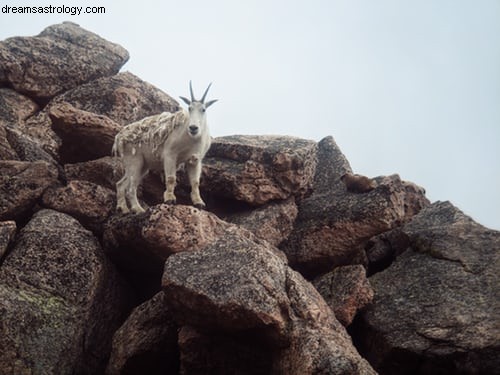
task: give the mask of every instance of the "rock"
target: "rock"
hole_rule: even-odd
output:
[[[137,374],[142,373],[151,375],[156,374],[163,374],[178,373],[179,357],[177,342],[177,328],[170,315],[164,301],[164,296],[161,291],[151,299],[135,308],[126,321],[116,332],[113,338],[112,350],[109,362],[105,374]]]
[[[45,161],[55,166],[59,171],[60,175],[63,175],[61,168],[52,155],[45,151],[36,140],[23,133],[23,128],[7,126],[5,129],[6,131],[6,138],[20,160],[24,161],[35,162],[41,160]]]
[[[115,136],[122,127],[110,119],[108,117],[77,109],[68,103],[53,104],[49,110],[49,115],[52,121],[52,127],[56,133],[62,140],[62,144],[59,152],[61,159],[64,163],[70,162],[71,163],[91,160],[110,155]]]
[[[70,215],[77,219],[84,227],[98,233],[102,231],[102,226],[113,211],[116,204],[116,200],[114,192],[106,188],[86,181],[73,180],[63,187],[52,187],[47,189],[43,195],[42,202],[44,206]]]
[[[172,254],[184,251],[195,251],[205,246],[228,231],[236,230],[236,227],[219,219],[211,213],[197,209],[191,206],[162,204],[151,208],[143,214],[129,215],[116,215],[110,218],[106,226],[103,239],[108,252],[112,257],[115,251],[121,257],[125,256],[126,252],[130,251],[130,258],[155,258],[157,266],[162,268],[165,260]],[[140,263],[134,262],[134,266],[141,267]]]
[[[101,78],[79,86],[60,95],[55,98],[49,103],[49,107],[66,103],[68,103],[76,109],[87,112],[91,112],[98,115],[105,116],[120,125],[123,126],[141,119],[145,117],[163,112],[176,112],[180,108],[178,103],[168,95],[159,89],[128,72],[123,72],[113,76]]]
[[[242,337],[226,335],[212,335],[204,334],[189,326],[183,326],[179,332],[179,343],[181,368],[179,373],[192,375],[219,374],[262,375],[272,373],[272,356],[273,350],[268,343],[262,341],[257,338]]]
[[[59,160],[59,149],[61,145],[61,141],[60,139],[51,127],[51,121],[46,112],[48,108],[46,106],[43,111],[39,112],[27,119],[22,129],[22,133],[28,136],[37,142],[43,150],[52,156],[55,160]]]
[[[355,350],[347,334],[316,290],[297,273],[287,267],[285,259],[267,242],[256,242],[235,232],[220,238],[199,251],[178,253],[167,259],[162,283],[168,305],[179,325],[188,325],[217,336],[226,334],[230,336],[257,337],[273,344],[272,373],[282,374],[333,373],[333,369],[350,369],[349,374],[375,374]],[[322,346],[315,346],[314,342],[321,342]]]
[[[376,236],[369,240],[365,248],[368,261],[368,275],[370,276],[387,268],[394,260],[398,256],[409,247],[409,238],[399,227]]]
[[[97,239],[74,219],[64,214],[49,210],[40,210],[20,232],[13,248],[0,267],[0,347],[4,348],[0,353],[0,373],[102,373],[111,347],[112,334],[118,326],[125,304],[120,282],[111,265],[106,261]]]
[[[307,277],[313,278],[337,266],[367,263],[364,248],[370,238],[395,227],[410,219],[411,215],[430,204],[421,191],[417,192],[396,175],[376,178],[377,187],[369,192],[361,194],[349,192],[340,177],[349,172],[349,166],[331,137],[321,141],[318,145],[318,165],[322,167],[316,171],[314,193],[299,203],[299,211],[294,228],[288,239],[280,247],[286,254],[292,267],[298,270]]]
[[[30,99],[8,88],[0,88],[0,160],[17,160],[19,159],[14,147],[12,146],[7,138],[7,128],[23,124],[26,119],[38,110],[37,104]]]
[[[129,214],[112,216],[105,225],[103,240],[105,251],[112,260],[127,277],[130,283],[135,286],[143,297],[147,299],[160,290],[161,278],[165,261],[171,254],[184,251],[196,251],[217,238],[233,231],[244,231],[219,219],[213,214],[199,210],[191,206],[161,204],[148,209],[144,214],[133,215]],[[251,232],[247,232],[247,236],[251,236]]]
[[[302,197],[311,189],[316,163],[315,156],[316,146],[315,142],[298,138],[282,136],[249,136],[237,135],[217,138],[213,140],[212,145],[204,161],[201,183],[202,190],[214,195],[235,200],[242,201],[254,206],[259,206],[274,200],[284,200],[292,196]]]
[[[66,22],[48,27],[36,37],[12,37],[0,43],[0,84],[12,87],[18,92],[26,95],[42,103],[46,103],[49,99],[62,92],[98,78],[116,74],[129,57],[128,52],[116,44],[111,43],[73,23]]]
[[[37,112],[39,108],[37,104],[29,98],[9,88],[1,87],[0,90],[0,126],[9,125],[20,125],[28,118]],[[0,43],[0,49],[1,47],[1,41]]]
[[[49,114],[54,106],[52,115],[55,120],[55,128],[66,138],[65,147],[62,151],[64,157],[69,158],[64,162],[72,162],[81,161],[82,157],[72,156],[70,146],[74,145],[72,134],[67,132],[68,127],[74,127],[87,136],[96,135],[91,142],[99,145],[98,155],[102,155],[110,143],[109,138],[117,124],[122,126],[151,115],[163,112],[176,112],[179,108],[178,103],[162,91],[130,73],[126,72],[109,77],[101,78],[79,86],[53,98],[42,111],[26,120],[24,133],[28,134],[39,141],[43,148],[57,159],[62,142],[52,128],[52,121]],[[88,150],[92,156],[96,154],[89,145]],[[106,134],[106,138],[102,140],[98,137],[102,133]],[[87,120],[91,124],[86,124]]]
[[[284,201],[273,202],[261,207],[254,209],[229,215],[223,218],[227,221],[238,225],[254,233],[257,237],[267,241],[273,245],[277,246],[288,237],[292,230],[294,222],[298,212],[297,207],[293,198],[290,198]]]
[[[0,161],[0,220],[19,220],[29,213],[32,208],[37,202],[47,187],[57,184],[57,169],[52,165],[44,161],[33,162],[11,161]]]
[[[334,312],[337,319],[346,327],[351,324],[357,312],[371,303],[374,293],[366,276],[366,272],[363,266],[359,265],[353,265],[349,266],[344,266],[336,268],[331,272],[320,277],[314,280],[313,284]]]
[[[500,233],[486,228],[476,223],[448,202],[438,202],[421,211],[413,220],[400,229],[409,239],[408,247],[392,264],[389,268],[371,277],[370,281],[375,291],[374,303],[363,315],[363,325],[360,340],[369,359],[377,370],[385,374],[413,373],[417,374],[440,373],[497,374],[499,367],[500,335],[498,313],[500,308],[498,291],[500,268]]]
[[[13,221],[4,221],[0,223],[0,261],[7,251],[13,239],[16,232],[16,223]]]
[[[119,159],[108,156],[90,161],[77,163],[69,163],[64,165],[65,174],[68,179],[81,180],[87,181],[115,191],[116,187],[116,182],[120,179],[123,174],[123,167],[121,162]]]

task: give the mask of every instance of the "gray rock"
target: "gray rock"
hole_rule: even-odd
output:
[[[53,209],[70,215],[77,219],[84,227],[97,233],[101,233],[103,224],[112,213],[116,204],[116,201],[114,192],[106,188],[86,181],[72,180],[65,186],[61,187],[52,187],[47,189],[42,196],[42,203],[45,207]]]
[[[500,345],[500,321],[498,315],[500,307],[499,283],[500,265],[500,233],[486,228],[476,223],[448,202],[438,202],[418,213],[401,231],[409,238],[408,249],[401,254],[389,268],[371,277],[370,281],[375,291],[374,303],[364,315],[364,333],[361,338],[368,357],[376,369],[385,374],[413,373],[417,374],[440,373],[491,374],[498,373]]]
[[[279,247],[286,253],[292,267],[309,277],[313,278],[337,266],[367,263],[364,248],[370,238],[404,223],[415,213],[429,204],[422,190],[417,190],[416,185],[403,182],[397,175],[376,178],[377,187],[369,192],[360,194],[349,192],[340,177],[349,171],[349,165],[332,139],[328,137],[318,144],[318,164],[322,167],[316,171],[314,190],[312,195],[299,202],[299,211],[294,228],[288,240]]]
[[[38,105],[30,99],[8,88],[0,88],[0,160],[19,160],[15,147],[12,146],[7,138],[7,127],[16,127],[23,124],[27,118],[35,113],[38,109]]]
[[[86,30],[73,23],[67,22],[51,26],[35,37],[15,37],[7,39],[0,43],[0,83],[12,87],[17,91],[37,100],[45,103],[59,93],[95,79],[116,74],[124,63],[128,60],[128,52],[121,47],[105,40],[97,35]]]
[[[278,255],[275,249],[266,242],[258,243],[237,233],[229,233],[198,251],[178,253],[167,259],[162,283],[168,305],[178,324],[192,326],[202,331],[214,332],[218,335],[252,337],[256,334],[262,339],[273,343],[272,373],[281,374],[335,373],[344,374],[374,374],[373,370],[358,354],[345,330],[335,318],[333,313],[315,289],[297,273],[288,267],[283,257]]]
[[[118,326],[125,306],[121,283],[113,269],[104,257],[97,239],[74,219],[64,214],[49,210],[40,210],[20,232],[13,248],[0,267],[0,347],[4,348],[0,353],[0,373],[10,374],[33,373],[99,373],[103,371],[110,351],[112,334]]]
[[[123,72],[112,76],[100,78],[88,83],[83,84],[56,97],[49,103],[49,107],[62,104],[67,103],[79,110],[93,113],[98,115],[105,116],[120,125],[123,126],[149,116],[163,112],[176,112],[180,108],[178,103],[167,94],[151,84],[146,82],[129,72]]]
[[[108,117],[77,109],[68,103],[53,104],[49,109],[49,115],[52,121],[52,128],[61,139],[62,143],[59,153],[63,163],[86,161],[110,155],[115,136],[122,127]]]
[[[15,221],[4,221],[0,223],[0,262],[4,255],[7,251],[13,239],[17,229]]]
[[[236,135],[214,139],[205,159],[204,163],[201,184],[202,189],[214,195],[248,203],[254,206],[259,206],[274,200],[283,200],[293,196],[301,197],[311,189],[316,163],[315,157],[316,147],[315,142],[298,138],[283,136],[250,136]]]
[[[164,302],[164,296],[161,292],[134,309],[123,325],[114,333],[111,356],[105,374],[137,374],[141,373],[151,375],[177,373],[179,358],[177,343],[177,326],[174,322]]]
[[[320,277],[314,280],[313,284],[334,312],[337,319],[345,326],[349,326],[352,322],[357,312],[371,303],[374,293],[366,276],[366,272],[363,266],[359,265],[352,265],[350,266],[344,266],[336,268],[331,272]]]
[[[56,167],[44,161],[33,162],[11,161],[0,161],[0,220],[17,220],[23,218],[27,215],[48,187],[56,184],[58,173]]]
[[[176,112],[179,108],[178,103],[164,92],[130,73],[126,72],[107,77],[101,78],[76,87],[53,98],[42,111],[31,117],[26,122],[24,132],[40,142],[43,148],[57,159],[62,142],[52,128],[53,124],[49,114],[54,118],[54,127],[65,140],[62,155],[65,162],[74,162],[88,160],[92,157],[96,158],[105,155],[107,149],[110,153],[111,138],[116,129],[116,124],[123,126],[148,116],[163,112]],[[85,152],[81,155],[76,146],[73,133],[70,128],[84,134],[87,138],[91,137],[90,145],[96,143],[99,147],[94,152],[90,146],[83,148]],[[100,139],[100,134],[104,134],[106,139]],[[72,155],[72,151],[76,151],[76,155]]]
[[[223,217],[227,221],[236,224],[254,233],[257,237],[267,241],[276,247],[289,236],[292,230],[298,212],[297,205],[292,197],[284,201],[273,202],[261,207],[251,210],[231,214]]]

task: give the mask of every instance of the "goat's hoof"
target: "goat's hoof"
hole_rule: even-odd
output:
[[[164,203],[170,205],[175,205],[176,203],[176,199],[168,199],[170,200],[165,200]]]
[[[198,204],[194,204],[194,207],[200,210],[202,210],[206,209],[206,205],[203,203],[196,203]]]

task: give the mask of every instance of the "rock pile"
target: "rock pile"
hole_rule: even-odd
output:
[[[149,208],[144,214],[116,214],[114,185],[124,171],[120,162],[110,156],[113,138],[122,126],[148,115],[179,110],[178,103],[162,91],[128,73],[118,72],[129,56],[125,49],[71,23],[51,26],[34,38],[9,38],[0,43],[0,374],[86,373],[91,374],[388,374],[499,373],[499,315],[500,233],[480,226],[448,202],[429,203],[423,189],[394,175],[374,178],[366,192],[349,191],[342,176],[353,170],[331,136],[317,142],[286,136],[235,136],[216,138],[204,162],[201,190],[208,207],[206,212],[187,205],[189,193],[184,174],[179,171],[178,206],[162,204],[163,183],[157,174],[146,177],[139,197]]]

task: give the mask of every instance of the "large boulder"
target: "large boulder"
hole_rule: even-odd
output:
[[[115,195],[113,191],[98,185],[86,181],[72,180],[65,186],[61,187],[52,187],[47,189],[42,196],[42,203],[45,207],[69,214],[78,220],[86,228],[98,233],[102,233],[102,227],[104,223],[113,211],[116,203]]]
[[[59,151],[60,158],[65,162],[78,162],[91,160],[110,155],[115,136],[121,128],[117,123],[105,116],[82,110],[77,109],[68,103],[53,104],[49,109],[49,115],[52,121],[52,127],[56,133],[62,139],[62,145]]]
[[[76,87],[53,98],[42,111],[31,117],[26,121],[25,132],[40,142],[45,150],[58,157],[60,147],[62,151],[62,159],[63,163],[83,161],[102,156],[111,151],[110,147],[113,135],[123,126],[148,116],[164,112],[176,112],[179,108],[178,103],[168,95],[159,89],[128,72],[124,72],[110,77],[104,77]],[[95,149],[85,144],[81,152],[82,142],[75,132],[85,137],[91,145],[95,144],[99,147]]]
[[[38,109],[38,105],[30,99],[9,88],[0,88],[0,160],[18,160],[18,156],[15,149],[7,138],[7,131],[8,127],[16,127],[22,125],[26,119],[35,113]]]
[[[161,291],[152,298],[134,309],[123,325],[114,334],[110,359],[105,374],[146,374],[150,375],[171,374],[177,373],[178,368],[179,356],[177,344],[178,328],[174,322],[164,301],[164,295]]]
[[[248,136],[238,135],[217,138],[213,140],[211,147],[204,161],[201,189],[213,195],[247,203],[253,206],[259,206],[274,200],[283,200],[293,196],[301,197],[311,189],[316,163],[315,155],[316,147],[315,142],[298,138],[283,136]]]
[[[224,216],[224,220],[238,225],[254,233],[257,237],[267,241],[276,247],[289,236],[292,230],[298,212],[297,205],[292,197],[286,200],[273,202],[258,208],[249,209]]]
[[[58,173],[56,167],[44,161],[33,162],[11,161],[0,161],[0,220],[21,220],[28,214],[47,188],[56,184]]]
[[[376,187],[365,193],[349,191],[341,177],[350,171],[349,165],[331,136],[318,143],[318,166],[316,170],[313,194],[300,202],[298,216],[293,230],[289,238],[281,247],[287,255],[291,265],[306,276],[311,278],[328,271],[336,266],[366,263],[364,247],[370,238],[404,223],[423,207],[430,205],[422,189],[411,183],[404,182],[397,175],[376,178],[372,182]]]
[[[160,290],[161,286],[161,278],[165,261],[169,256],[178,252],[199,250],[215,239],[220,237],[231,231],[239,230],[237,227],[221,220],[215,215],[205,211],[199,210],[191,206],[162,204],[150,208],[144,214],[117,214],[110,217],[104,228],[103,239],[104,248],[107,254],[137,290],[141,298],[147,299]],[[248,231],[247,236],[253,235]]]
[[[13,247],[0,267],[0,343],[0,374],[51,373],[103,373],[110,350],[112,334],[119,324],[126,306],[121,284],[117,275],[105,257],[97,239],[74,219],[67,215],[50,210],[40,210],[20,232]]]
[[[269,351],[272,347],[271,373],[282,374],[312,374],[321,372],[343,374],[375,374],[369,365],[359,356],[345,330],[335,318],[333,313],[315,289],[297,273],[289,268],[283,255],[268,243],[233,232],[217,239],[198,251],[178,253],[169,257],[166,262],[162,284],[167,303],[178,324],[191,326],[202,332],[215,337],[227,335],[227,341],[223,341],[222,347],[235,338],[259,339],[268,345],[256,345],[254,358],[270,359],[259,350]],[[256,363],[257,367],[267,367],[266,363]],[[226,369],[225,373],[235,373]],[[248,360],[248,356],[244,356],[243,360]]]
[[[497,374],[500,367],[500,336],[498,312],[500,308],[500,298],[498,286],[500,282],[500,232],[488,229],[476,223],[448,202],[438,202],[418,213],[411,222],[400,229],[408,241],[399,241],[388,246],[398,247],[398,242],[407,248],[397,250],[401,255],[385,270],[371,277],[370,282],[376,292],[373,304],[363,316],[362,333],[359,338],[370,361],[377,370],[384,374],[395,374],[410,373],[417,374],[440,373]]]
[[[49,107],[65,103],[68,103],[76,109],[104,116],[123,126],[141,119],[145,117],[163,112],[176,112],[180,108],[178,102],[161,90],[149,83],[142,80],[136,76],[129,72],[123,72],[112,76],[101,78],[74,88],[56,97],[49,103]]]
[[[334,312],[337,319],[345,326],[349,326],[352,322],[357,312],[361,310],[371,303],[374,293],[366,276],[366,272],[364,267],[360,265],[340,266],[332,271],[315,279],[313,284]]]
[[[35,99],[40,102],[45,103],[57,94],[98,78],[116,74],[129,57],[128,52],[119,45],[107,41],[97,35],[86,30],[73,23],[65,22],[47,28],[36,37],[12,37],[0,43],[0,84],[12,87],[17,91]]]

